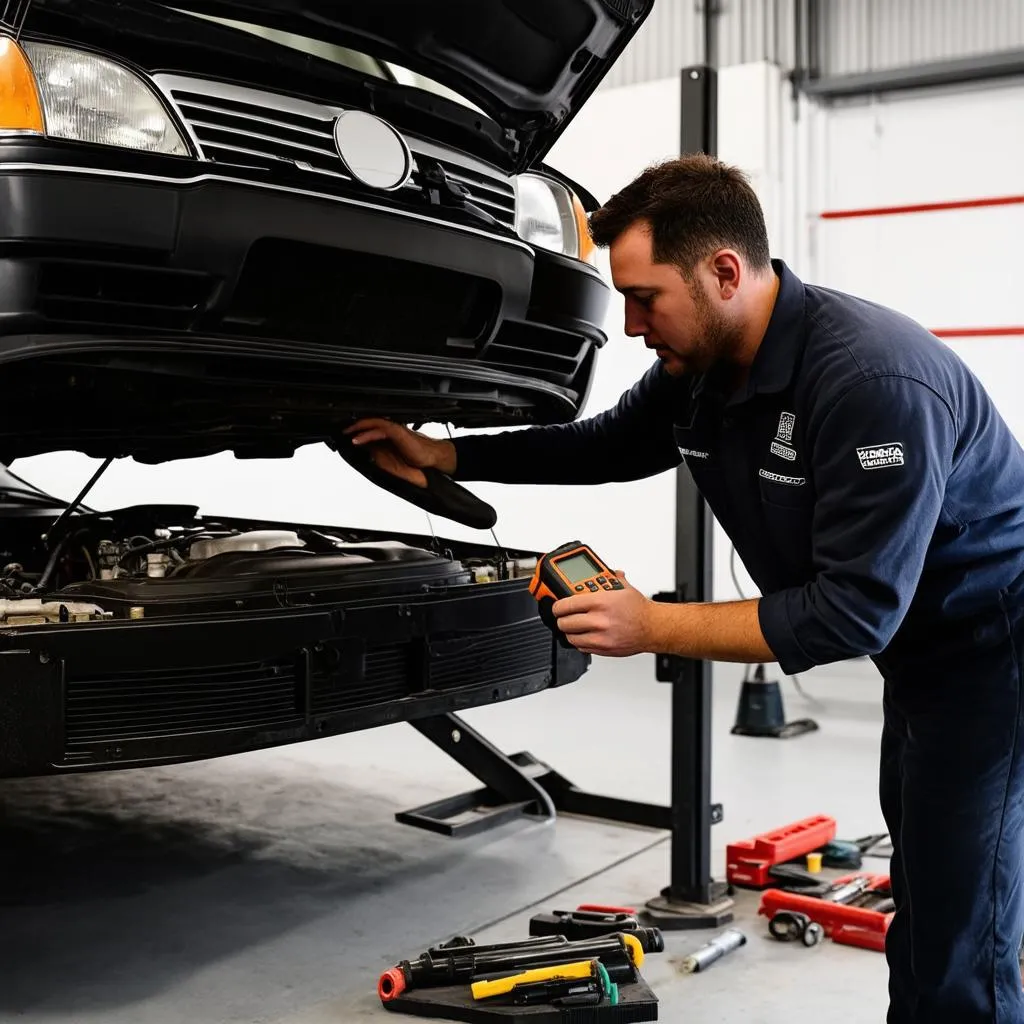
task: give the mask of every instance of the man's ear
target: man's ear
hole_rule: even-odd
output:
[[[717,284],[721,298],[728,299],[735,295],[739,287],[743,274],[743,266],[741,258],[735,250],[729,249],[720,249],[711,257],[711,269]]]

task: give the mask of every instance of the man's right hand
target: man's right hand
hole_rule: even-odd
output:
[[[370,454],[378,467],[418,486],[426,488],[427,482],[423,470],[431,467],[449,476],[454,474],[456,466],[456,452],[454,444],[448,440],[431,438],[387,419],[367,418],[358,421],[342,431],[357,446],[369,446]]]

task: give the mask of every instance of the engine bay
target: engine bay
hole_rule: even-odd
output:
[[[143,505],[112,511],[60,515],[34,508],[0,508],[0,628],[206,614],[236,613],[263,608],[308,607],[344,600],[367,600],[430,592],[449,587],[493,583],[531,576],[537,560],[533,555],[427,536],[390,534],[345,528],[204,517],[195,506]]]

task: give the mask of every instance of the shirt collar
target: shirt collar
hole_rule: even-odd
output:
[[[769,323],[752,365],[746,384],[727,401],[730,405],[745,402],[756,394],[774,393],[784,390],[791,382],[804,342],[805,293],[803,283],[782,260],[772,259],[772,267],[779,279],[779,286]],[[700,376],[694,381],[693,394],[695,398],[705,391],[717,392],[717,396],[724,400],[723,387],[724,369],[715,368]]]

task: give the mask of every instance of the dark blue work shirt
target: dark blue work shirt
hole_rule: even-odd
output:
[[[458,479],[513,483],[582,484],[640,479],[685,463],[762,594],[758,615],[766,641],[787,674],[857,656],[882,654],[893,669],[923,643],[939,649],[947,630],[993,610],[1024,580],[1024,453],[979,382],[959,358],[924,328],[894,311],[835,291],[802,283],[780,260],[772,263],[781,281],[773,314],[744,388],[732,394],[717,386],[716,373],[673,378],[657,363],[609,411],[571,424],[457,439]]]

